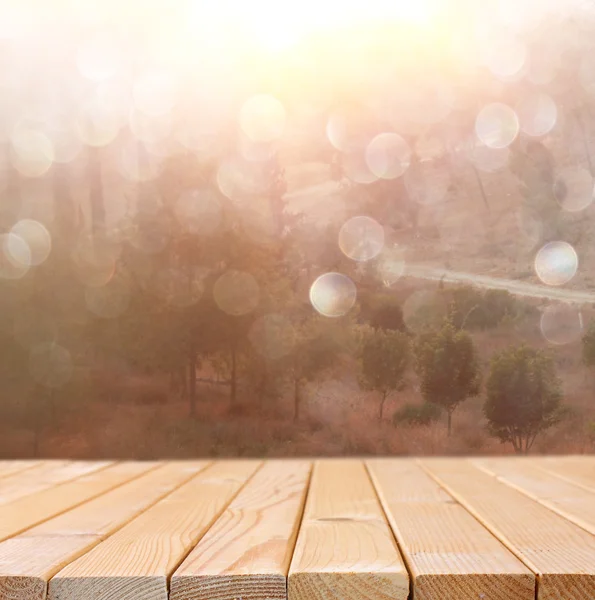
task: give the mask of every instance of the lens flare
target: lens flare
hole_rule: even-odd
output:
[[[240,126],[243,132],[248,138],[254,142],[271,142],[281,137],[284,131],[286,123],[286,112],[282,103],[274,97],[266,94],[253,96],[246,101],[241,108],[239,118]]]
[[[557,345],[564,345],[573,343],[579,341],[583,332],[583,318],[580,308],[573,305],[561,304],[555,305],[547,306],[542,313],[540,319],[540,327],[542,335],[549,343]]]
[[[256,280],[250,273],[236,270],[229,270],[218,278],[213,287],[213,296],[216,303],[222,311],[232,316],[240,316],[248,314],[252,312],[258,307],[260,299],[260,289]]]
[[[0,279],[19,279],[25,276],[30,268],[31,262],[31,252],[26,242],[19,236],[12,233],[0,234]]]
[[[554,127],[556,123],[558,113],[556,104],[552,98],[544,93],[536,93],[525,95],[521,101],[517,104],[516,108],[521,130],[528,135],[534,137],[540,137],[549,133]]]
[[[40,177],[49,171],[53,163],[55,156],[53,145],[50,139],[43,132],[25,125],[18,125],[13,131],[10,139],[11,145],[11,162],[13,167],[23,176],[32,178]]]
[[[475,126],[475,131],[477,136],[486,146],[496,149],[508,147],[512,143],[519,133],[519,120],[514,110],[505,104],[499,103],[493,103],[484,107],[479,113],[476,119]]]
[[[383,133],[376,136],[368,145],[366,151],[366,162],[370,170],[376,177],[384,179],[393,179],[402,175],[410,165],[411,151],[408,145],[402,137],[395,133]]]
[[[315,280],[310,289],[310,299],[311,303],[317,312],[326,317],[339,317],[345,315],[355,304],[357,293],[356,286],[350,278],[342,274],[334,272],[330,272],[320,276]]]
[[[379,255],[384,246],[385,236],[384,229],[378,222],[371,218],[366,216],[358,216],[350,219],[340,228],[338,244],[341,250],[347,257],[357,261],[368,261]]]
[[[578,166],[572,166],[561,170],[556,178],[554,185],[554,194],[558,202],[564,210],[571,212],[576,212],[586,209],[593,201],[595,191],[594,180],[588,170]]]
[[[29,266],[36,266],[42,264],[48,257],[51,251],[52,243],[50,234],[44,225],[38,221],[31,219],[25,219],[18,222],[12,227],[11,232],[14,238],[24,241],[29,251],[22,258],[29,259]]]
[[[576,252],[570,244],[562,241],[546,243],[538,252],[535,259],[535,271],[540,280],[547,285],[558,286],[566,284],[573,278],[577,271],[578,267],[578,257]]]

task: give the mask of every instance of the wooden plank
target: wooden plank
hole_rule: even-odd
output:
[[[536,465],[543,470],[573,484],[578,485],[587,490],[595,492],[595,456],[587,457],[582,457],[571,456],[567,457],[552,457],[533,459]]]
[[[70,509],[122,483],[119,470],[114,470],[115,466],[109,467],[114,463],[106,462],[96,462],[94,471],[76,479],[24,497],[4,505],[0,506],[0,542],[33,526]],[[142,463],[138,463],[137,469],[143,469]]]
[[[368,460],[367,465],[387,516],[409,568],[416,600],[431,600],[445,598],[461,600],[476,600],[481,597],[496,600],[534,600],[536,581],[533,573],[417,465],[409,459]]]
[[[58,571],[172,491],[187,481],[209,463],[203,462],[175,462],[164,465],[145,463],[147,471],[136,478],[92,500],[5,541],[0,544],[0,600],[43,600],[46,596],[48,580]],[[132,471],[126,463],[114,468],[125,478],[131,474],[135,475],[138,469],[134,466]]]
[[[538,577],[538,600],[592,600],[595,596],[595,537],[516,490],[511,488],[467,461],[452,459],[426,459],[421,461],[422,466],[451,494],[517,555]]]
[[[288,600],[364,600],[406,600],[409,590],[409,580],[407,572],[362,460],[324,460],[315,463],[304,514],[290,568],[288,582]]]
[[[68,565],[49,581],[49,600],[83,600],[100,598],[106,600],[168,600],[168,579],[173,571],[260,465],[257,461],[223,461],[209,467],[81,557]]]
[[[97,470],[99,468],[96,462],[90,462],[78,461],[74,462],[64,461],[44,461],[37,466],[15,475],[2,482],[0,489],[0,505],[5,504],[26,496],[77,478]]]
[[[269,461],[255,475],[234,500],[173,575],[171,582],[170,600],[233,600],[237,598],[256,600],[286,600],[286,578],[302,513],[311,465],[304,461]]]
[[[41,461],[23,460],[2,460],[0,463],[0,478],[5,478],[32,468],[42,463]]]
[[[473,462],[503,482],[578,525],[591,533],[595,535],[595,494],[571,483],[558,478],[539,468],[528,459],[502,458],[495,459],[482,459]]]

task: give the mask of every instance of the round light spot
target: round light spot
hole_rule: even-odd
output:
[[[366,185],[372,183],[378,179],[369,167],[366,160],[365,151],[357,147],[354,147],[344,153],[341,162],[344,174],[349,179],[355,183]]]
[[[69,351],[63,347],[53,342],[46,342],[35,345],[31,348],[29,358],[29,371],[33,379],[38,383],[49,388],[60,388],[70,381],[73,373],[73,363],[71,355]]]
[[[326,134],[329,141],[336,149],[342,152],[346,152],[355,148],[364,148],[374,136],[377,132],[377,125],[371,121],[367,115],[364,107],[356,105],[345,105],[331,115],[327,121],[326,130]]]
[[[294,327],[288,319],[279,314],[271,313],[258,318],[251,327],[249,332],[248,337],[252,345],[258,353],[268,360],[277,360],[291,353],[295,345],[296,337]]]
[[[81,106],[76,122],[76,130],[82,142],[90,146],[97,147],[105,146],[112,142],[118,135],[122,125],[122,121],[120,116],[105,109],[101,105],[98,100],[92,100]]]
[[[219,189],[224,196],[235,202],[241,202],[250,196],[262,193],[266,190],[268,184],[267,179],[264,173],[255,168],[253,164],[238,156],[231,156],[220,162],[217,172],[217,182]]]
[[[198,235],[210,235],[216,231],[220,226],[222,221],[222,208],[219,200],[215,193],[207,189],[189,190],[181,194],[176,203],[174,208],[176,216],[182,226],[191,233]]]
[[[400,248],[393,248],[391,249],[385,249],[379,258],[377,266],[377,275],[385,287],[390,287],[396,283],[404,274],[406,265],[404,253]]]
[[[330,272],[320,276],[315,280],[310,289],[310,300],[315,310],[324,316],[331,317],[339,317],[345,315],[355,304],[357,293],[356,287],[352,280],[345,275],[334,272]]]
[[[557,119],[557,108],[555,103],[551,97],[544,93],[535,93],[524,96],[522,100],[517,104],[516,108],[521,130],[528,135],[534,137],[544,136],[552,130],[556,123]]]
[[[121,52],[115,39],[107,33],[99,33],[84,42],[79,48],[77,54],[76,61],[79,72],[86,78],[93,81],[101,81],[112,77],[117,71],[121,64]]]
[[[583,321],[582,314],[579,308],[573,305],[563,304],[547,306],[541,314],[540,323],[540,328],[543,336],[549,343],[557,345],[564,345],[576,342],[581,338],[583,330]]]
[[[18,222],[12,227],[11,232],[15,237],[24,241],[29,250],[29,255],[30,265],[40,265],[46,260],[50,253],[52,244],[50,234],[44,225],[38,221],[30,219],[25,219]]]
[[[492,103],[483,108],[479,113],[476,119],[475,130],[477,137],[487,146],[491,148],[504,148],[510,145],[518,135],[519,129],[519,122],[515,111],[507,105],[499,103]]]
[[[241,108],[239,118],[240,126],[243,132],[248,138],[254,142],[270,142],[281,137],[285,128],[286,120],[286,111],[281,102],[272,96],[263,94],[250,97]]]
[[[347,257],[357,261],[366,261],[375,258],[382,250],[384,246],[385,236],[383,227],[378,222],[371,218],[366,216],[358,216],[350,219],[340,228],[338,244],[341,250]]]
[[[25,125],[19,125],[13,130],[10,141],[11,143],[11,161],[12,165],[21,175],[32,178],[44,175],[52,166],[54,159],[54,149],[51,141],[43,132],[30,128]]]
[[[226,313],[233,316],[239,316],[248,314],[256,309],[259,303],[260,297],[260,291],[258,283],[250,273],[234,270],[229,270],[218,278],[213,287],[213,296],[216,303],[221,310]]]
[[[576,252],[570,244],[562,241],[546,243],[538,252],[535,259],[535,271],[540,280],[547,285],[558,286],[566,284],[573,278],[577,271],[578,267],[578,257]]]
[[[29,247],[25,240],[19,236],[12,233],[0,234],[0,278],[5,279],[19,279],[25,276],[31,265],[31,252]]]
[[[135,105],[138,110],[148,115],[155,116],[160,116],[172,110],[176,104],[177,100],[177,88],[175,80],[166,73],[152,72],[144,75],[137,79],[133,86],[132,96]]]
[[[485,60],[486,65],[495,76],[502,79],[509,80],[520,74],[526,64],[527,56],[527,51],[524,45],[515,39],[502,39],[495,43],[491,43]]]
[[[574,212],[583,210],[589,206],[593,201],[595,192],[594,181],[588,170],[578,166],[571,166],[560,171],[557,176],[554,185],[554,194],[556,199],[564,210]]]
[[[376,177],[384,179],[393,179],[400,176],[406,171],[410,164],[411,154],[410,148],[404,139],[396,133],[383,133],[376,136],[368,145],[366,151],[366,162],[370,170]]]
[[[101,287],[87,287],[85,291],[85,301],[88,309],[97,316],[106,319],[112,319],[120,316],[125,313],[130,303],[131,291],[131,285],[129,281],[123,277],[113,277],[107,284]]]

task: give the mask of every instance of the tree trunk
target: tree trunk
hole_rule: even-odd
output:
[[[479,188],[482,199],[488,211],[490,211],[490,208],[484,186],[479,173],[476,167],[472,164],[472,169],[475,175],[476,180]]]
[[[379,421],[382,421],[383,417],[383,412],[385,401],[387,397],[387,393],[383,392],[381,396],[381,399],[379,409]]]
[[[189,395],[190,411],[190,415],[193,419],[196,415],[196,354],[191,354],[189,359],[188,368],[188,387]]]
[[[299,379],[295,377],[294,382],[294,422],[298,420],[299,418],[299,383]]]
[[[448,418],[448,423],[447,427],[448,435],[449,439],[451,437],[452,425],[452,413],[453,411],[449,409],[447,412]]]

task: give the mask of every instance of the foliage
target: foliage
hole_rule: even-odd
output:
[[[375,329],[381,329],[387,331],[406,331],[406,327],[401,306],[394,297],[385,295],[378,295],[371,298],[365,312],[370,325]]]
[[[431,402],[440,406],[446,410],[448,415],[448,431],[450,436],[452,414],[459,404],[469,397],[475,396],[479,393],[480,383],[480,369],[479,360],[472,339],[469,334],[461,330],[457,331],[451,322],[446,321],[439,330],[422,333],[416,341],[414,350],[416,370],[420,379],[422,395],[427,402]]]
[[[411,426],[427,426],[439,420],[442,414],[442,408],[436,404],[428,402],[422,403],[407,403],[394,413],[393,418],[393,425],[399,425],[403,424]]]
[[[410,359],[410,348],[408,336],[402,332],[394,331],[383,331],[379,329],[369,334],[364,338],[361,353],[362,370],[360,380],[361,388],[379,392],[381,399],[379,410],[379,420],[382,420],[384,403],[390,393],[403,388],[405,375]]]
[[[517,453],[528,453],[539,433],[557,423],[562,418],[561,395],[561,383],[556,375],[552,359],[544,352],[521,344],[517,347],[511,347],[495,355],[491,362],[490,372],[486,384],[487,397],[484,406],[484,413],[488,421],[490,433],[504,442],[511,442]]]

